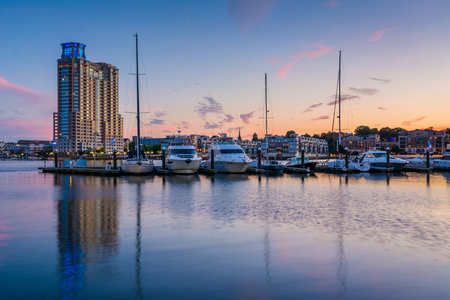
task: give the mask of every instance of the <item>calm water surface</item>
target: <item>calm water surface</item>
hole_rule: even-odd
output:
[[[450,299],[450,173],[417,174],[413,173],[340,175],[320,174],[314,176],[286,175],[275,177],[248,175],[119,177],[115,178],[87,176],[43,174],[36,171],[44,162],[22,162],[0,161],[0,299],[301,299]]]

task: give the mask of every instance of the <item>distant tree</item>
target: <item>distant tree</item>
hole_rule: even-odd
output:
[[[369,126],[361,125],[362,126],[358,126],[355,130],[355,135],[365,135],[374,134],[378,134],[378,129],[376,128],[370,128]]]
[[[131,151],[135,150],[136,146],[136,143],[134,142],[130,142],[129,145],[129,150]]]
[[[291,130],[288,130],[285,135],[286,138],[289,138],[291,134],[295,134],[295,131]]]
[[[385,141],[389,141],[393,139],[391,138],[396,138],[394,139],[398,140],[398,133],[401,131],[406,131],[405,129],[398,127],[394,128],[384,127],[379,130],[380,139]]]
[[[428,127],[428,129],[433,130],[433,128],[435,127],[432,126]]]
[[[446,134],[450,134],[450,128],[446,128],[445,131]]]
[[[311,137],[319,139],[322,137],[318,134],[315,134]]]
[[[154,154],[155,154],[159,151],[161,151],[161,144],[157,144],[159,145],[155,145],[151,146],[150,151]]]
[[[304,137],[310,137],[312,136],[307,133],[306,134],[305,132]]]
[[[104,148],[97,148],[95,151],[95,153],[100,154],[102,152],[104,152]]]
[[[337,149],[337,145],[336,142],[332,136],[328,137],[330,138],[326,138],[326,139],[328,143],[328,149],[329,153],[336,153]]]
[[[391,149],[391,153],[394,154],[399,154],[400,153],[400,149],[397,145],[395,146]]]
[[[259,140],[257,135],[258,134],[254,133],[252,139],[252,141],[258,141]]]

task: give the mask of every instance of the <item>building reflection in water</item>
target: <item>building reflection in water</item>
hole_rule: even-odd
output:
[[[62,299],[77,299],[81,297],[83,288],[85,284],[85,275],[88,271],[90,262],[107,260],[117,255],[119,251],[118,220],[119,205],[116,196],[116,189],[117,179],[113,178],[82,176],[61,175],[55,174],[55,185],[60,187],[60,193],[57,197],[57,233],[59,261],[59,282]]]

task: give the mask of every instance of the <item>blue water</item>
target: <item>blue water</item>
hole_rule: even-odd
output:
[[[36,170],[43,162],[0,162],[0,299],[450,299],[450,173],[417,174],[413,173],[340,175],[319,173],[315,176],[286,175],[273,177],[250,175],[113,177],[43,174]]]

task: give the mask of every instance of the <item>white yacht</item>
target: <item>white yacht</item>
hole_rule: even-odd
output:
[[[200,166],[202,159],[196,153],[195,147],[191,144],[175,145],[173,144],[169,146],[166,161],[166,165],[168,170],[175,173],[180,174],[193,174],[197,172]]]
[[[364,154],[360,161],[363,163],[368,162],[370,165],[370,169],[377,171],[382,171],[387,169],[387,152],[379,150],[370,150]],[[408,163],[407,161],[402,159],[396,158],[390,155],[390,167],[395,171],[399,171],[403,169]]]
[[[247,169],[251,161],[251,159],[246,155],[241,147],[235,143],[232,137],[228,137],[224,134],[216,138],[213,138],[211,147],[210,152],[214,149],[214,169],[222,173],[244,173]],[[211,168],[211,156],[206,163],[206,168]]]
[[[435,159],[434,161],[434,165],[435,169],[450,169],[450,151],[448,148],[443,155],[442,159]]]
[[[140,134],[140,116],[139,93],[139,82],[138,53],[138,36],[137,32],[135,36],[136,38],[136,91],[137,113],[137,129],[136,150],[129,153],[127,158],[121,161],[121,169],[123,173],[131,174],[140,175],[151,173],[154,171],[154,165],[153,161],[145,157],[144,151],[141,151]]]

